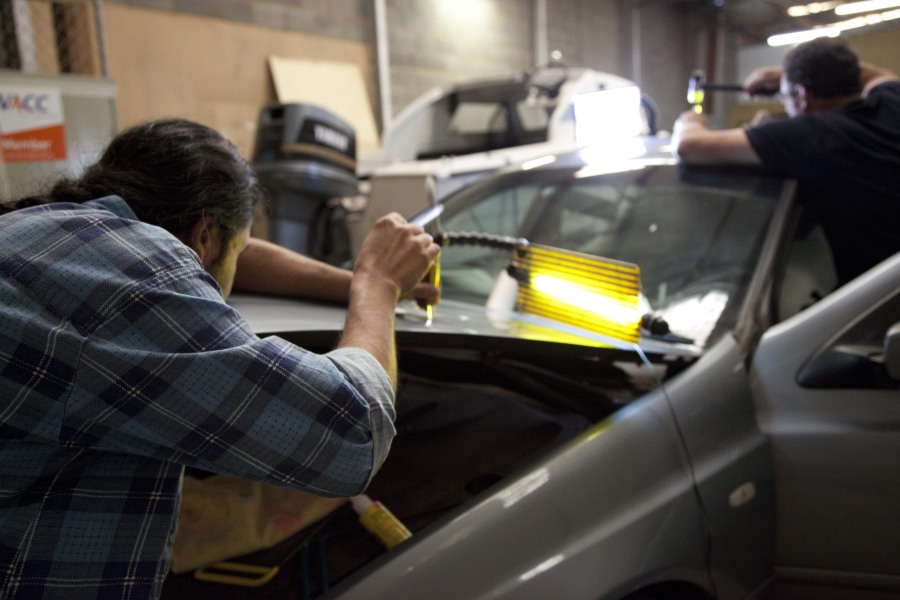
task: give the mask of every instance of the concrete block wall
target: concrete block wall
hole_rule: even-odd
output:
[[[535,67],[535,0],[386,0],[391,109],[393,115],[431,87],[496,76]],[[547,50],[561,52],[563,62],[569,66],[594,68],[637,79],[661,108],[660,125],[667,128],[683,106],[683,98],[695,51],[691,37],[699,30],[680,3],[621,0],[546,0]],[[106,2],[216,18],[285,31],[315,34],[363,43],[372,48],[372,73],[376,73],[376,36],[373,0],[105,0]],[[632,24],[639,13],[639,43],[632,43]],[[377,94],[371,98],[375,115],[382,114]],[[677,70],[671,66],[675,56],[684,64]],[[368,88],[378,90],[375,80]]]
[[[621,0],[547,0],[547,45],[550,52],[557,51],[561,53],[561,61],[570,66],[586,67],[628,77],[627,64],[624,60],[626,53],[628,37],[627,30],[623,31],[621,12],[623,8]]]
[[[104,0],[106,2],[209,17],[284,30],[310,33],[370,43],[374,36],[374,12],[371,0]]]
[[[629,36],[629,56],[631,63],[630,76],[641,86],[642,92],[655,102],[659,110],[659,129],[670,130],[674,121],[682,111],[688,108],[686,94],[691,71],[695,68],[705,68],[701,61],[706,49],[703,45],[703,36],[707,24],[701,11],[696,12],[677,3],[654,3],[635,3],[627,12],[628,27],[637,25],[634,37]]]
[[[469,80],[487,78],[527,69],[533,66],[533,0],[388,0],[386,4],[393,108],[394,114],[430,88]]]
[[[392,114],[396,114],[409,103],[432,87],[526,70],[535,66],[535,0],[385,0],[390,67],[390,95]],[[163,11],[210,17],[282,30],[321,35],[360,42],[372,48],[372,72],[376,73],[376,37],[373,0],[104,0],[108,3],[131,5]],[[589,67],[630,77],[628,10],[632,0],[547,0],[547,49],[561,51],[563,62],[574,67]],[[372,97],[375,115],[381,114],[378,97]],[[369,89],[378,89],[377,82],[372,81]]]

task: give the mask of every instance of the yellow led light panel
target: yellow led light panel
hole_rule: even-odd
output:
[[[639,308],[640,274],[638,265],[534,244],[517,249],[512,267],[512,274],[519,284],[517,303],[518,310],[552,319],[597,333],[636,343],[640,337],[641,314]]]

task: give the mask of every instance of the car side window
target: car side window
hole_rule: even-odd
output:
[[[497,102],[466,102],[459,105],[450,120],[448,127],[448,132],[453,135],[480,135],[501,132],[505,132],[508,128],[508,122],[505,116],[506,107],[501,103]]]
[[[785,268],[776,286],[775,307],[777,320],[782,321],[802,311],[833,291],[837,285],[837,277],[831,250],[821,226],[817,222],[799,227],[793,239]]]
[[[836,339],[814,357],[798,374],[798,381],[803,387],[831,389],[842,388],[877,389],[900,389],[900,381],[890,376],[884,364],[885,345],[889,330],[897,325],[900,308],[900,292],[896,292],[863,315]]]

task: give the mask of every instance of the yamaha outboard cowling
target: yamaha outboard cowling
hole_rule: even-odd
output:
[[[346,223],[346,213],[339,198],[358,196],[358,180],[356,174],[356,144],[355,131],[349,124],[332,113],[313,104],[269,104],[261,110],[252,164],[261,184],[269,193],[270,207],[268,234],[271,241],[317,259],[334,264],[344,264],[351,259],[351,248]]]

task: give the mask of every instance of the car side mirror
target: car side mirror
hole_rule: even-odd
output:
[[[896,380],[900,380],[900,322],[897,322],[889,328],[885,336],[884,345],[883,359],[886,370],[889,377]]]
[[[895,322],[885,333],[882,347],[874,343],[852,344],[838,344],[827,348],[802,368],[798,374],[798,382],[801,386],[809,388],[843,388],[894,389],[900,385],[900,322]]]

